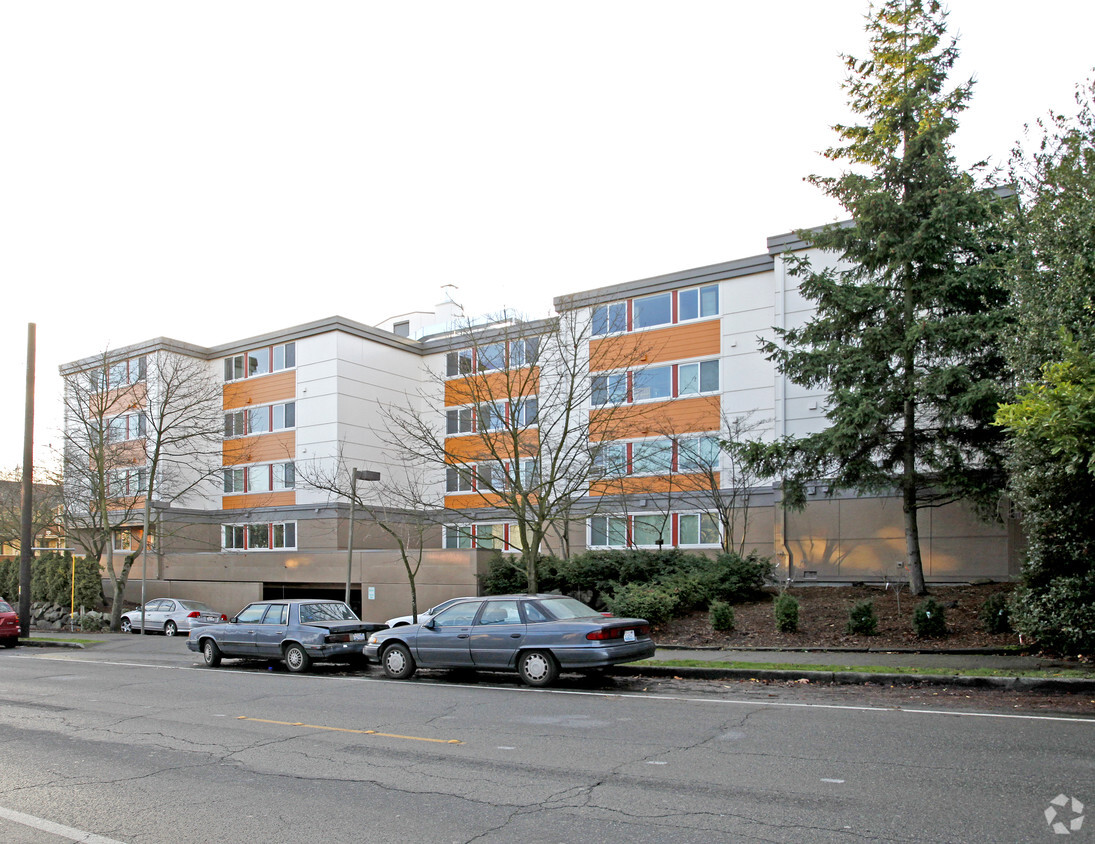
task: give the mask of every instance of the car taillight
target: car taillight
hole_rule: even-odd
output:
[[[622,627],[604,628],[589,632],[586,636],[587,640],[598,641],[617,639],[624,638],[625,631],[632,630],[638,635],[648,635],[650,631],[649,626],[644,625],[635,627]]]
[[[198,611],[193,611],[188,614],[187,618],[196,618],[200,617],[200,612]]]
[[[221,614],[220,618],[221,620],[222,621],[227,622],[227,617],[225,614]]]
[[[340,634],[330,634],[325,637],[325,641],[329,643],[347,642],[351,641],[351,637],[349,633],[342,633]]]

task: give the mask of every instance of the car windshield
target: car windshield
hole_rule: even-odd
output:
[[[556,619],[581,618],[601,615],[597,611],[580,601],[567,597],[539,599],[538,604],[552,616]]]
[[[299,609],[300,621],[304,623],[323,621],[331,621],[344,620],[355,621],[359,620],[347,604],[340,602],[330,602],[328,603],[313,603],[301,604]]]

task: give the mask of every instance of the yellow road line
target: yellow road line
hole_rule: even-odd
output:
[[[363,730],[306,724],[301,722],[290,722],[253,718],[246,716],[238,716],[237,719],[261,723],[298,727],[327,731],[342,732],[383,737],[447,744],[462,744],[462,741],[453,739],[449,740],[384,733],[372,730]]]

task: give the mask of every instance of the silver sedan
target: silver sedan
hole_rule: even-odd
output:
[[[650,624],[644,619],[610,617],[572,598],[558,595],[511,595],[460,600],[425,622],[383,630],[373,634],[362,651],[368,660],[380,663],[389,677],[402,680],[411,677],[419,667],[517,671],[526,685],[545,686],[553,682],[560,671],[588,671],[654,656],[655,645],[650,635]]]
[[[227,616],[209,605],[197,601],[180,599],[162,598],[146,602],[143,613],[140,607],[125,613],[121,616],[121,628],[123,632],[140,633],[143,625],[150,632],[161,632],[168,636],[174,636],[180,632],[187,633],[195,626],[227,622]]]

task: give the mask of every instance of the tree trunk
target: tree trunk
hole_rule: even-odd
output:
[[[915,488],[906,486],[903,495],[903,504],[906,545],[906,564],[911,594],[918,596],[927,594],[924,578],[919,538],[918,523],[918,511]]]

